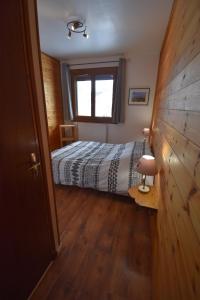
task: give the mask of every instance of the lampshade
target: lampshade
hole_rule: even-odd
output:
[[[148,137],[150,133],[150,129],[148,128],[144,128],[143,131],[142,131],[144,136],[147,137]]]
[[[157,172],[157,169],[155,159],[153,156],[147,155],[143,155],[139,160],[138,162],[136,171],[142,174],[150,176],[154,176]]]

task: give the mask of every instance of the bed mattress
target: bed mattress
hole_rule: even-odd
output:
[[[75,185],[81,187],[91,188],[103,191],[122,194],[127,194],[130,187],[139,184],[141,181],[141,175],[135,171],[137,162],[143,154],[150,154],[150,150],[146,142],[140,141],[136,141],[124,144],[112,144],[89,141],[79,141],[52,152],[52,162],[53,176],[55,184],[70,185]]]

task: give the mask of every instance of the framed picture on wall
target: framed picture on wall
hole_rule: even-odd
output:
[[[129,93],[128,104],[131,105],[147,105],[149,101],[150,88],[131,88],[129,89]]]

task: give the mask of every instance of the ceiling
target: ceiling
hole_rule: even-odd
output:
[[[52,56],[60,59],[116,55],[131,51],[139,51],[152,53],[156,53],[160,52],[161,45],[163,40],[171,10],[173,0],[38,0],[38,12],[39,22],[40,42],[42,51]],[[71,40],[67,39],[66,20],[72,16],[80,16],[86,20],[87,30],[90,35],[89,39],[82,38],[82,35],[74,34]]]

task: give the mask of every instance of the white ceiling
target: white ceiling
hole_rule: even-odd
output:
[[[114,55],[130,51],[154,52],[159,53],[164,36],[172,6],[173,0],[38,0],[38,9],[40,40],[42,51],[52,56],[60,59],[97,56]],[[90,37],[89,39],[82,38],[82,35],[74,34],[71,40],[67,39],[66,20],[72,16],[79,16],[85,19]]]

